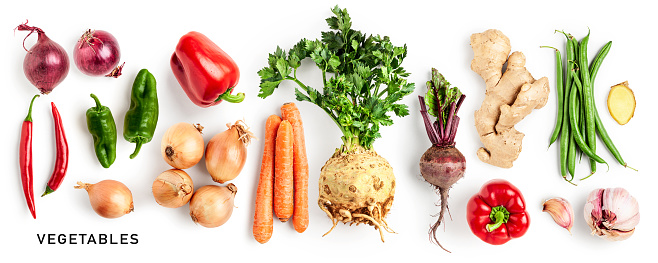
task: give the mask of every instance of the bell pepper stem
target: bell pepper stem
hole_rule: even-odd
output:
[[[134,151],[130,156],[130,159],[134,159],[138,154],[140,150],[143,143],[142,144],[142,140],[137,140],[136,143],[136,147]]]
[[[490,219],[494,222],[486,225],[486,229],[488,232],[492,232],[497,229],[508,221],[510,213],[509,212],[505,207],[501,206],[497,206],[493,208],[490,214]]]
[[[243,93],[238,93],[234,95],[230,93],[233,89],[234,88],[229,88],[214,101],[218,101],[223,100],[232,103],[239,103],[243,101],[245,97],[245,94]]]

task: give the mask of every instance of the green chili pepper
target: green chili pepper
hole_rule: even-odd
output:
[[[88,129],[93,138],[96,155],[100,163],[104,168],[108,168],[112,165],[116,158],[116,150],[117,134],[115,122],[109,108],[105,106],[102,106],[97,96],[93,94],[89,95],[95,100],[96,106],[88,109],[86,115]]]
[[[159,113],[159,110],[155,77],[146,69],[141,69],[137,75],[132,87],[130,108],[125,115],[123,136],[126,140],[132,143],[136,143],[135,151],[130,156],[131,159],[135,158],[139,152],[142,145],[151,141],[155,131]]]

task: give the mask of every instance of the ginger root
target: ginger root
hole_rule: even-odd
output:
[[[619,123],[620,125],[624,125],[629,122],[632,117],[633,117],[636,104],[635,97],[633,91],[629,87],[628,81],[626,81],[613,86],[612,86],[609,92],[607,103],[609,112],[615,121]]]
[[[514,125],[518,123],[535,109],[540,109],[546,104],[549,93],[548,80],[545,76],[536,81],[525,67],[525,57],[522,53],[517,51],[509,55],[511,48],[509,39],[499,30],[491,29],[481,33],[471,35],[470,44],[475,54],[470,68],[484,79],[486,86],[486,94],[480,109],[475,112],[475,125],[481,141],[485,145],[477,151],[478,158],[483,162],[503,168],[511,168],[521,152],[524,134],[515,129]],[[503,66],[507,62],[506,72],[502,72]]]

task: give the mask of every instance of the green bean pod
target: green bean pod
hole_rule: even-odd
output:
[[[596,129],[605,145],[619,163],[625,167],[629,167],[630,168],[624,160],[612,141],[605,128],[601,120],[597,110],[595,107],[595,121]],[[599,52],[596,57],[594,61],[590,67],[591,76],[591,81],[592,85],[595,81],[595,78],[602,63],[602,62],[609,52],[611,48],[612,41],[608,41],[604,46]]]
[[[589,31],[588,35],[583,38],[580,43],[578,60],[580,68],[583,94],[584,96],[585,118],[587,130],[585,131],[587,143],[592,152],[596,153],[596,141],[595,118],[594,109],[595,111],[594,97],[591,82],[591,77],[589,71],[587,52],[587,47],[589,39]],[[596,163],[590,159],[590,165],[592,174],[596,172]]]
[[[577,154],[576,148],[577,146],[574,139],[574,135],[570,133],[567,155],[567,167],[568,171],[572,178],[568,181],[572,181],[575,177],[575,166]]]
[[[578,89],[582,89],[580,81],[575,77],[575,73],[573,72],[570,74],[574,74],[574,81],[577,88],[575,89],[572,88],[570,92],[569,103],[569,115],[571,126],[573,136],[574,134],[574,139],[581,150],[584,153],[591,159],[599,163],[603,163],[607,164],[603,159],[590,149],[580,132],[580,127],[576,124],[577,122],[576,115],[578,114],[576,106],[577,94]]]
[[[557,108],[557,118],[556,122],[555,127],[549,141],[549,147],[555,142],[561,131],[563,131],[562,127],[564,126],[563,122],[564,108],[564,101],[563,78],[563,70],[562,63],[561,54],[559,50],[555,48],[547,46],[542,46],[542,48],[550,48],[554,49],[556,58],[556,83],[557,99],[558,103]],[[563,171],[563,177],[565,174]],[[562,151],[562,148],[559,150]]]
[[[598,112],[595,116],[596,124],[596,128],[602,140],[608,149],[619,163],[625,167],[632,168],[628,166],[615,146],[607,132],[598,114]]]
[[[573,140],[572,130],[568,127],[570,126],[568,113],[569,101],[569,96],[571,89],[576,89],[572,86],[573,78],[571,74],[575,66],[574,62],[576,58],[574,39],[571,35],[565,35],[567,38],[567,51],[566,55],[567,61],[567,73],[565,77],[564,96],[564,102],[563,115],[564,115],[560,140],[560,156],[561,172],[564,179],[571,183],[575,176],[575,153],[576,146]],[[571,179],[567,180],[566,176],[568,172],[571,176]]]
[[[578,44],[576,39],[571,35],[565,35],[567,38],[567,51],[566,55],[567,61],[567,72],[565,75],[565,86],[564,99],[565,103],[568,101],[569,93],[567,90],[570,90],[573,81],[570,71],[574,70],[575,66],[576,57]],[[567,114],[566,106],[565,108],[565,114]]]
[[[575,174],[576,152],[577,146],[574,140],[574,136],[573,132],[570,128],[569,113],[568,115],[569,109],[568,106],[565,110],[567,119],[566,122],[567,127],[568,135],[565,136],[564,142],[566,151],[566,169],[572,178],[566,181],[570,182],[575,178]],[[572,81],[571,87],[566,88],[570,95],[572,89],[578,90],[577,89]],[[577,109],[581,107],[577,98],[574,105]],[[577,114],[575,123],[577,124],[580,118]],[[569,102],[568,96],[565,101],[567,107]],[[561,148],[562,146],[562,140],[561,142]],[[572,74],[567,74],[570,76]],[[568,72],[571,73],[571,71]]]
[[[593,85],[596,76],[603,60],[607,55],[608,54],[611,47],[612,41],[609,41],[599,52],[595,58],[595,59],[590,67],[590,74],[591,82]]]

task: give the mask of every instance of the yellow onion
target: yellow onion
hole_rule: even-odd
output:
[[[203,128],[200,124],[193,125],[188,123],[181,122],[170,127],[165,133],[161,142],[161,152],[164,159],[171,166],[178,169],[187,169],[197,164],[203,156],[204,150],[204,141],[201,132]]]
[[[237,121],[234,125],[226,124],[229,129],[214,136],[208,143],[206,147],[206,167],[213,180],[219,183],[223,183],[231,180],[237,177],[241,171],[245,163],[247,155],[247,151],[246,147],[254,136],[242,121]]]
[[[194,191],[193,183],[191,178],[185,171],[177,169],[170,169],[160,174],[153,183],[152,190],[154,197],[157,203],[165,207],[172,208],[180,207],[188,203]]]
[[[226,186],[208,185],[199,188],[194,194],[190,202],[190,215],[193,221],[198,224],[208,228],[214,228],[222,225],[228,221],[232,213],[234,205],[234,199],[237,192],[237,187],[231,183]]]
[[[113,180],[104,180],[95,184],[91,184],[79,182],[76,184],[79,184],[73,188],[80,189],[84,189],[87,191],[92,208],[99,216],[106,218],[117,218],[134,211],[132,193],[123,183]]]

